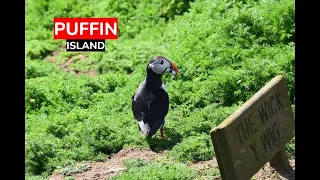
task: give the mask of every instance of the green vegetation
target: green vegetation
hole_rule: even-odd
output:
[[[150,161],[147,161],[139,159],[133,159],[135,160],[130,160],[126,162],[125,163],[125,167],[126,165],[128,169],[123,173],[119,176],[118,176],[113,179],[120,180],[130,180],[132,179],[137,180],[142,179],[140,180],[157,179],[194,179],[196,175],[196,174],[185,165],[184,164],[162,163],[158,163]]]
[[[26,91],[25,96],[26,128],[26,179],[40,179],[49,175],[55,170],[78,161],[101,160],[127,146],[134,146],[150,148],[157,152],[168,150],[168,155],[175,161],[161,166],[154,162],[132,161],[126,173],[114,179],[125,179],[145,176],[170,177],[186,179],[197,178],[198,174],[183,164],[185,163],[211,159],[214,153],[209,134],[210,130],[221,122],[276,75],[283,74],[286,79],[293,108],[295,95],[294,70],[295,65],[294,48],[294,0],[197,0],[193,1],[183,0],[144,0],[120,1],[76,0],[67,1],[57,0],[26,0]],[[137,124],[131,112],[131,96],[145,76],[146,63],[155,55],[163,55],[173,60],[181,72],[172,80],[167,74],[163,79],[167,87],[171,106],[167,119],[165,134],[167,138],[161,141],[155,137],[150,140],[141,137]],[[119,39],[106,41],[106,51],[102,53],[71,53],[60,51],[57,55],[55,64],[43,59],[55,51],[61,50],[64,41],[53,40],[53,17],[119,17]],[[79,72],[95,70],[97,76],[91,77],[86,74],[76,76],[59,68],[58,66],[69,61],[73,64],[67,68]],[[287,146],[290,155],[294,152],[294,138]],[[155,166],[157,170],[150,170]]]
[[[153,179],[157,180],[166,179],[184,179],[189,180],[194,179],[198,180],[203,179],[212,179],[221,177],[218,169],[213,170],[207,169],[203,170],[199,170],[195,168],[190,168],[186,165],[182,163],[178,163],[168,162],[165,160],[160,160],[156,162],[152,161],[142,160],[138,158],[136,159],[128,160],[124,163],[127,169],[121,174],[112,179],[119,180],[141,180],[139,179],[146,180]]]
[[[67,167],[61,168],[56,170],[57,173],[66,175],[68,176],[72,174],[73,173],[81,172],[86,170],[89,169],[88,165],[86,164],[71,164],[69,165],[65,166]]]

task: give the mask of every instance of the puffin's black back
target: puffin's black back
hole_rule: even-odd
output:
[[[147,130],[149,131],[148,136],[149,138],[156,133],[160,126],[164,124],[164,119],[168,112],[169,106],[169,99],[168,95],[165,90],[161,88],[162,83],[160,74],[157,74],[152,71],[151,68],[147,67],[147,76],[145,80],[141,84],[135,93],[132,97],[132,110],[134,117],[137,121],[143,121]]]

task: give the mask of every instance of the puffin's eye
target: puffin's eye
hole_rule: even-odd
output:
[[[160,64],[163,65],[163,60],[161,60]]]

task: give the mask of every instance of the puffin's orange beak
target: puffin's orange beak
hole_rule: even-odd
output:
[[[178,75],[179,71],[176,65],[171,61],[170,62],[172,66],[174,71],[175,71]]]

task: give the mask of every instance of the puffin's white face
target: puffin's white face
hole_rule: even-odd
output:
[[[177,68],[174,63],[169,61],[169,60],[163,58],[159,58],[157,59],[151,63],[149,63],[149,67],[156,73],[158,74],[162,74],[166,72],[169,72],[173,74],[171,75],[175,75],[179,72]]]

